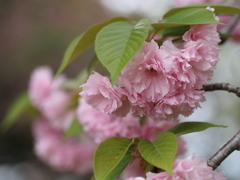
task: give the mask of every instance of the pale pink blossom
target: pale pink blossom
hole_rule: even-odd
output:
[[[183,40],[185,41],[184,47],[183,54],[182,56],[186,59],[191,66],[192,67],[189,71],[189,75],[191,78],[192,86],[193,84],[196,89],[200,89],[206,82],[212,78],[213,74],[213,70],[215,70],[217,62],[219,61],[218,54],[219,51],[218,44],[221,41],[219,36],[216,30],[217,25],[209,24],[204,25],[192,26],[190,30],[186,32],[183,36]]]
[[[189,31],[186,32],[182,37],[185,42],[194,41],[202,40],[206,40],[209,44],[217,46],[220,42],[221,40],[217,31],[217,24],[203,24],[201,25],[192,25]]]
[[[119,81],[119,87],[125,87],[126,85],[124,80],[127,79],[131,86],[128,90],[131,94],[135,97],[140,95],[146,102],[156,102],[164,96],[172,91],[172,85],[174,80],[168,77],[164,74],[161,62],[161,57],[159,53],[159,49],[158,44],[154,41],[149,42],[145,42],[140,50],[129,63],[125,66],[120,75],[120,79],[121,78],[125,79]]]
[[[92,164],[94,152],[96,148],[96,145],[92,143],[90,139],[86,135],[82,135],[68,138],[64,137],[64,132],[53,128],[49,122],[42,117],[34,122],[33,127],[33,133],[35,141],[34,144],[35,153],[40,159],[54,168],[61,171],[70,171],[75,172],[82,175],[92,172]]]
[[[195,155],[190,155],[187,159],[181,160],[176,160],[174,161],[173,170],[173,177],[170,176],[167,172],[155,173],[148,172],[146,180],[226,180],[226,178],[224,178],[224,173],[222,172],[216,172],[212,170],[212,167],[207,166],[207,162],[205,158],[200,157],[196,159]]]
[[[141,126],[139,117],[135,117],[129,114],[125,117],[121,118],[116,116],[112,114],[106,114],[94,109],[89,105],[85,102],[82,97],[79,102],[79,106],[77,110],[77,116],[80,122],[84,126],[84,131],[92,137],[97,144],[111,137],[124,137],[129,139],[138,137],[146,139],[152,141],[160,134],[166,131],[180,122],[176,120],[174,121],[154,120],[150,118],[146,118],[146,122]],[[185,146],[185,142],[182,138],[178,138],[179,143],[177,155],[181,155],[186,152]]]
[[[224,1],[222,0],[175,0],[174,6],[176,7],[180,7],[192,4],[206,3],[210,3],[215,4],[213,3],[220,4]]]
[[[130,113],[136,115],[144,115],[156,118],[175,119],[181,114],[188,117],[196,108],[200,107],[199,103],[205,100],[203,96],[203,91],[197,91],[196,88],[203,85],[202,79],[197,77],[201,76],[201,72],[205,72],[200,70],[196,71],[194,66],[189,63],[187,51],[181,50],[174,46],[171,41],[165,41],[159,49],[157,44],[153,41],[144,44],[142,48],[132,60],[128,63],[119,76],[118,81],[118,85],[123,88],[121,93],[125,95],[130,103]],[[210,71],[215,68],[215,60],[213,64],[209,63],[214,66]],[[209,75],[209,72],[204,73]],[[151,67],[150,71],[148,67]],[[210,75],[206,77],[209,78]],[[198,71],[200,71],[198,75]]]
[[[122,104],[121,99],[120,101],[121,96],[112,86],[108,78],[104,77],[99,74],[95,72],[95,73],[90,76],[86,83],[80,86],[82,88],[82,92],[80,94],[85,100],[88,104],[92,105],[94,108],[103,112],[110,113],[114,112],[116,109],[122,106]]]
[[[88,133],[92,138],[93,136],[95,143],[99,143],[111,137],[125,137],[130,139],[131,138],[139,137],[140,135],[140,127],[139,118],[132,116],[129,114],[125,117],[122,118],[112,114],[107,114],[92,108],[92,106],[88,105],[83,98],[81,98],[78,109],[77,110],[77,115],[79,120],[83,126],[84,127],[84,131]]]
[[[32,73],[29,85],[29,93],[31,100],[33,104],[41,113],[53,126],[62,130],[67,130],[72,121],[74,117],[74,111],[67,110],[70,103],[71,93],[62,90],[62,86],[65,80],[65,77],[61,75],[54,79],[53,78],[53,71],[48,67],[44,66],[36,69]]]
[[[36,68],[31,75],[30,81],[29,84],[29,95],[32,101],[33,105],[34,105],[39,108],[40,107],[41,108],[42,107],[42,103],[51,95],[52,91],[54,91],[60,88],[65,79],[65,77],[61,75],[58,77],[53,81],[53,75],[52,71],[49,67],[45,66],[41,66],[43,67]]]

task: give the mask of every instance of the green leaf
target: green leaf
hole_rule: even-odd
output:
[[[141,154],[144,159],[153,165],[164,170],[166,170],[172,177],[172,167],[177,150],[177,146],[178,144],[176,136],[172,133],[168,132],[165,132],[161,134],[152,142],[146,139],[143,139],[139,142],[138,147]]]
[[[65,133],[64,136],[67,137],[71,136],[76,135],[83,132],[83,128],[81,124],[79,123],[77,119],[74,119],[68,129]]]
[[[150,22],[146,19],[142,19],[135,25],[128,22],[116,22],[109,25],[103,28],[98,34],[96,38],[95,45],[95,50],[99,59],[103,65],[107,68],[111,75],[112,84],[114,84],[117,77],[126,64],[131,60],[141,47],[145,40],[147,36],[148,32],[150,28]]]
[[[164,29],[162,33],[163,38],[175,36],[181,36],[187,31],[191,28],[190,27],[189,25],[185,26],[173,27],[165,29]]]
[[[227,126],[220,125],[216,125],[211,123],[205,122],[182,122],[184,123],[179,123],[179,124],[169,129],[168,132],[172,132],[173,133],[177,136],[178,136],[191,133],[196,132],[204,131],[205,130],[212,127],[222,127],[226,128]]]
[[[191,4],[193,5],[189,5],[184,7],[172,9],[166,13],[163,17],[163,19],[166,19],[174,14],[175,14],[181,11],[192,8],[201,8],[199,7],[203,8],[210,7],[215,9],[214,13],[217,14],[240,14],[240,9],[235,7],[229,6],[220,5],[214,4]]]
[[[119,21],[127,21],[127,19],[121,17],[117,17],[99,24],[95,25],[91,27],[85,32],[81,35],[77,37],[71,42],[66,51],[62,62],[55,76],[55,77],[59,75],[66,67],[69,63],[70,63],[85,50],[94,43],[96,36],[101,29],[111,23]]]
[[[169,17],[163,21],[159,23],[155,23],[151,25],[155,28],[155,29],[160,30],[167,28],[180,26],[198,24],[223,24],[221,23],[215,19],[214,14],[213,12],[207,9],[201,8],[192,8],[190,9],[186,9],[178,12]]]
[[[98,180],[113,180],[117,178],[129,163],[131,161],[132,157],[129,152],[131,146],[135,139],[131,140],[126,138],[118,138],[114,137],[106,140],[101,143],[98,147],[95,153],[94,158],[94,169],[95,179]]]
[[[31,103],[29,97],[27,93],[23,93],[19,95],[12,104],[9,109],[1,123],[1,130],[5,131],[13,125],[20,117],[21,116],[26,112],[29,107],[31,107]]]

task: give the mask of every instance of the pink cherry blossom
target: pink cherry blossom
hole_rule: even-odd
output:
[[[65,91],[61,88],[65,80],[65,77],[61,75],[57,77],[57,78],[53,80],[53,73],[51,69],[48,67],[44,66],[36,69],[32,74],[29,85],[29,94],[33,104],[52,125],[56,128],[58,128],[62,130],[66,130],[68,128],[72,121],[74,117],[74,111],[68,111],[67,108],[70,103],[71,93]]]
[[[175,0],[175,7],[180,7],[192,4],[206,3],[210,3],[215,4],[213,3],[220,4],[224,1],[220,0]]]
[[[31,76],[29,84],[29,94],[33,104],[37,107],[42,107],[42,103],[51,95],[52,91],[54,91],[60,88],[65,79],[65,77],[61,75],[58,77],[53,81],[52,82],[53,76],[52,70],[48,67],[46,66],[42,66],[34,70]]]
[[[113,113],[119,116],[125,116],[128,112],[133,115],[146,116],[153,118],[175,119],[181,114],[188,117],[196,108],[200,107],[199,103],[204,101],[203,91],[199,91],[206,82],[211,79],[213,75],[213,71],[216,67],[217,62],[219,61],[218,54],[219,50],[218,45],[220,39],[215,25],[209,24],[204,25],[199,25],[191,26],[190,30],[183,35],[183,49],[178,49],[170,40],[166,40],[159,48],[157,43],[153,40],[150,42],[145,42],[141,48],[133,58],[123,69],[117,79],[116,86],[112,88],[108,78],[102,76],[96,73],[90,77],[87,83],[82,85],[83,91],[81,94],[89,104],[103,112]],[[103,88],[105,90],[99,90]]]
[[[81,123],[84,127],[84,131],[86,131],[89,135],[93,137],[96,143],[99,143],[111,137],[121,137],[132,138],[139,137],[140,135],[140,127],[139,118],[135,117],[134,117],[129,114],[125,117],[121,118],[122,117],[117,117],[116,115],[103,113],[97,110],[92,108],[91,106],[87,104],[83,98],[81,98],[79,107],[77,110],[78,119],[79,119]]]
[[[92,171],[92,164],[94,152],[97,146],[91,142],[89,138],[85,135],[81,135],[80,137],[74,137],[64,138],[64,132],[56,129],[52,127],[50,123],[44,118],[40,118],[34,122],[33,127],[33,133],[35,141],[34,147],[36,155],[42,160],[54,168],[61,171],[72,171],[82,175],[86,174]]]
[[[89,105],[85,102],[83,98],[81,98],[79,104],[77,111],[77,116],[80,122],[84,126],[84,131],[92,137],[97,144],[111,137],[117,137],[134,138],[138,137],[146,139],[152,141],[160,134],[166,131],[180,122],[176,120],[172,121],[154,120],[148,117],[143,125],[140,125],[140,117],[135,117],[129,114],[125,117],[121,118],[116,116],[112,114],[106,114],[94,109]],[[186,150],[185,146],[185,142],[182,138],[178,138],[179,142],[178,151],[177,155],[182,155]]]
[[[122,106],[122,103],[120,99],[121,95],[117,93],[115,89],[110,86],[112,86],[108,78],[104,77],[99,74],[95,72],[95,73],[90,76],[86,83],[81,86],[82,90],[83,91],[79,94],[85,99],[87,103],[92,105],[94,108],[99,110],[103,112],[110,113],[114,112],[116,109]]]
[[[189,70],[189,74],[191,78],[192,83],[196,89],[200,89],[207,81],[211,79],[213,75],[213,71],[216,67],[217,62],[219,61],[218,54],[219,50],[218,46],[217,46],[220,41],[219,35],[218,34],[216,30],[217,25],[208,24],[204,25],[192,26],[190,30],[184,34],[183,39],[185,41],[183,53],[183,57],[188,61],[192,68]]]
[[[210,44],[217,46],[220,42],[221,41],[219,35],[217,31],[217,25],[215,24],[203,24],[201,25],[192,25],[189,31],[188,31],[182,36],[183,40],[187,42],[192,41],[205,40]]]
[[[195,180],[226,180],[226,178],[224,178],[224,173],[221,172],[221,173],[213,171],[211,167],[207,166],[207,162],[205,158],[200,157],[196,159],[195,155],[192,155],[186,159],[182,160],[175,160],[173,167],[173,177],[172,177],[166,172],[162,172],[157,174],[155,173],[150,173],[152,172],[147,173],[147,177],[146,180]]]
[[[159,52],[159,48],[155,40],[150,42],[145,42],[141,49],[134,57],[125,67],[122,71],[120,77],[128,80],[131,84],[131,88],[130,93],[136,96],[140,94],[143,99],[147,102],[156,102],[171,91],[172,87],[172,79],[167,77],[164,73],[161,62],[161,58]],[[119,81],[119,86],[126,87],[123,80]]]

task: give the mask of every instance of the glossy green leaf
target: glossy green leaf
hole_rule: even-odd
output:
[[[181,36],[187,31],[191,28],[190,27],[189,25],[185,26],[173,27],[165,29],[164,29],[162,33],[163,38],[175,36]]]
[[[163,19],[166,19],[174,14],[175,14],[181,11],[192,8],[201,8],[199,7],[203,8],[210,7],[215,9],[214,13],[217,14],[240,14],[240,9],[235,7],[229,6],[220,5],[214,4],[191,4],[193,5],[189,5],[184,7],[172,9],[166,13],[163,17]]]
[[[26,112],[29,107],[31,107],[31,103],[29,97],[27,93],[22,93],[17,97],[10,107],[1,123],[1,130],[5,131],[9,128]]]
[[[96,38],[95,46],[95,50],[99,59],[103,65],[107,68],[111,75],[112,84],[114,84],[117,77],[126,64],[131,60],[141,47],[143,43],[147,36],[148,32],[150,28],[150,22],[146,19],[141,19],[135,26],[129,22],[116,22],[109,25],[103,28],[98,34]]]
[[[212,11],[202,8],[189,8],[191,9],[186,9],[178,12],[176,13],[159,23],[155,23],[151,25],[155,28],[155,29],[160,30],[167,28],[175,27],[180,26],[198,24],[223,24],[221,23],[215,19],[214,14]]]
[[[203,131],[209,128],[214,127],[221,127],[226,128],[227,126],[220,125],[216,125],[211,123],[205,122],[182,122],[184,123],[179,123],[179,124],[169,129],[168,132],[172,132],[173,133],[177,136],[178,136],[191,133]]]
[[[81,124],[79,123],[77,119],[74,119],[68,129],[65,133],[64,136],[67,137],[79,134],[83,132],[83,128]]]
[[[69,63],[70,63],[85,50],[94,43],[96,36],[101,29],[106,26],[112,23],[120,21],[127,21],[126,19],[121,17],[117,17],[99,24],[95,25],[91,27],[85,32],[81,35],[77,37],[71,42],[66,51],[62,62],[55,76],[55,77],[61,73],[66,67]]]
[[[94,169],[95,179],[98,180],[113,180],[117,178],[122,172],[129,163],[131,161],[132,157],[129,152],[131,146],[135,139],[131,140],[126,138],[118,138],[114,137],[106,140],[101,143],[98,147],[95,153],[94,158]]]
[[[168,132],[165,132],[161,134],[152,142],[146,139],[143,139],[139,142],[138,147],[141,154],[144,159],[153,165],[157,167],[167,171],[171,176],[172,174],[172,167],[177,150],[178,143],[177,140],[176,136],[172,133]]]

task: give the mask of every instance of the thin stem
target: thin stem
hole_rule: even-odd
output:
[[[240,129],[235,136],[231,139],[219,150],[208,160],[208,166],[212,167],[214,171],[222,162],[222,161],[226,159],[233,151],[238,150],[240,149]]]
[[[222,90],[227,91],[233,93],[235,93],[239,98],[240,96],[240,87],[235,86],[228,83],[217,83],[213,84],[203,85],[203,88],[200,90],[209,91]]]

